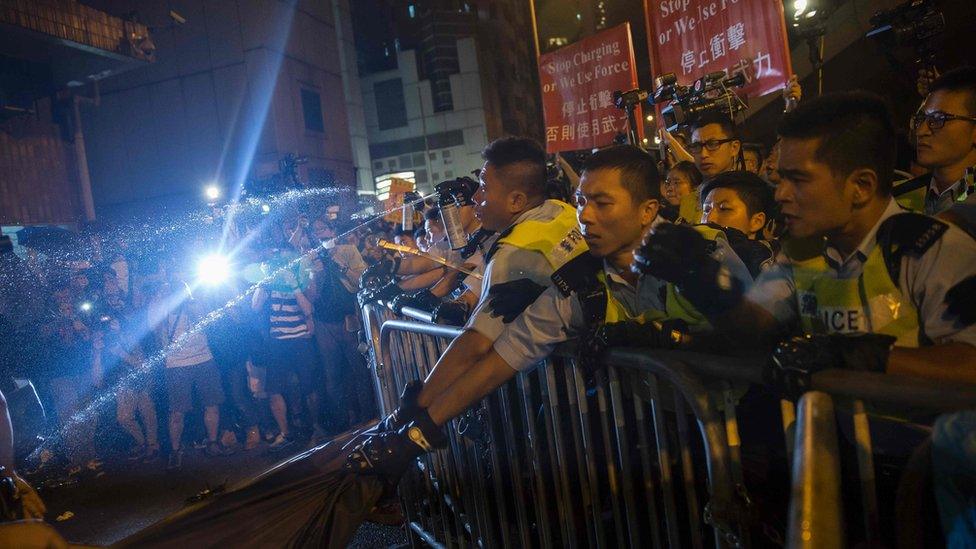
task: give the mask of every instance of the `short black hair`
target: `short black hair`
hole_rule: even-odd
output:
[[[936,78],[931,84],[929,88],[929,93],[940,91],[964,92],[968,94],[968,99],[966,102],[966,107],[969,112],[964,114],[971,116],[976,116],[976,67],[968,66],[962,66],[950,70]]]
[[[632,145],[619,145],[603,149],[596,152],[583,162],[583,172],[594,171],[604,169],[616,169],[620,171],[622,184],[628,191],[636,205],[648,199],[661,200],[660,187],[661,180],[655,159],[647,153]]]
[[[834,174],[845,177],[856,169],[869,168],[876,172],[882,196],[891,193],[896,150],[896,132],[887,106],[881,97],[864,91],[853,91],[828,94],[800,103],[796,109],[784,115],[779,125],[778,133],[781,138],[819,139],[814,159],[827,165]]]
[[[758,143],[742,143],[742,150],[743,154],[748,151],[756,153],[758,159],[758,163],[761,165],[765,158],[764,149],[763,145]]]
[[[488,144],[482,152],[482,158],[497,169],[502,169],[517,165],[522,169],[512,171],[506,179],[506,184],[517,188],[532,197],[545,196],[547,184],[546,153],[542,146],[535,140],[530,138],[509,136],[497,139]]]
[[[728,115],[717,111],[706,111],[693,122],[690,126],[691,130],[700,129],[708,125],[715,124],[719,125],[724,133],[730,138],[735,139],[739,139],[732,121]]]
[[[711,191],[718,188],[727,188],[736,192],[745,205],[749,216],[762,212],[769,218],[774,212],[774,201],[773,192],[766,181],[754,173],[742,170],[743,171],[733,171],[720,173],[707,181],[702,185],[700,193],[700,200],[702,204]]]
[[[676,171],[682,173],[687,176],[693,188],[697,189],[701,184],[703,180],[703,175],[694,163],[690,161],[685,160],[676,163],[675,165],[671,167],[670,171]]]
[[[439,207],[435,206],[425,210],[424,215],[425,220],[440,221],[440,211]]]

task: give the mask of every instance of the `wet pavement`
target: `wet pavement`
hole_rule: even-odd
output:
[[[69,542],[96,545],[110,545],[183,508],[187,500],[206,490],[220,490],[222,486],[228,487],[259,474],[281,460],[305,449],[297,445],[287,455],[269,453],[266,444],[248,452],[240,451],[230,456],[208,457],[200,450],[188,450],[185,455],[182,470],[166,471],[165,455],[152,464],[127,461],[123,456],[102,467],[103,474],[97,476],[89,470],[79,474],[77,484],[40,490],[48,509],[47,518]],[[350,545],[356,547],[389,547],[407,543],[402,528],[364,523]],[[74,514],[71,518],[59,522],[55,519],[67,512]]]

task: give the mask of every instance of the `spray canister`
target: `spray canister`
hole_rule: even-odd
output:
[[[441,219],[448,237],[450,247],[455,250],[463,248],[467,242],[467,236],[460,218],[460,209],[459,198],[463,191],[460,180],[449,180],[438,184],[435,189],[437,192]]]

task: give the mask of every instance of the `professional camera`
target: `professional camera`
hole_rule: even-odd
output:
[[[660,104],[667,101],[671,103],[661,111],[665,127],[671,132],[693,123],[705,112],[722,112],[732,120],[735,115],[746,108],[746,104],[736,94],[732,89],[745,85],[745,75],[741,73],[730,77],[722,70],[708,74],[697,80],[689,87],[677,83],[677,76],[673,73],[668,73],[657,78],[655,82],[655,89],[651,100],[652,104]]]
[[[910,0],[891,9],[877,12],[870,20],[872,30],[865,36],[880,40],[886,46],[912,46],[918,57],[918,62],[928,66],[935,66],[935,55],[939,45],[939,40],[945,28],[945,19],[943,13],[936,8],[934,0]]]

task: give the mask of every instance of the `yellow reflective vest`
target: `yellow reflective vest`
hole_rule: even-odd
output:
[[[522,249],[540,252],[555,271],[571,260],[588,251],[588,247],[579,228],[575,208],[565,202],[547,199],[547,203],[557,204],[561,209],[557,216],[550,220],[527,220],[514,225],[506,234],[502,233],[495,246],[506,244]]]
[[[604,288],[606,296],[606,305],[604,317],[604,323],[608,324],[613,323],[629,321],[636,321],[642,324],[655,320],[659,320],[667,318],[667,314],[663,311],[651,309],[646,311],[642,311],[636,315],[632,315],[627,309],[625,305],[616,298],[608,283],[606,272],[602,268],[596,276]]]
[[[804,332],[810,334],[849,333],[875,333],[886,334],[897,338],[896,345],[904,347],[918,347],[920,328],[919,315],[911,300],[906,298],[891,277],[883,256],[883,244],[879,242],[870,253],[859,276],[851,279],[840,279],[834,278],[825,258],[821,255],[792,263],[792,271],[801,326]]]

